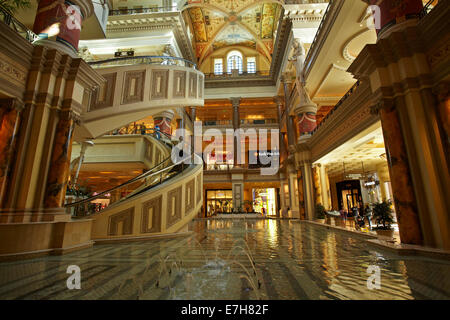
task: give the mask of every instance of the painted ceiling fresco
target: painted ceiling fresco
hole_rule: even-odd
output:
[[[185,7],[193,31],[197,57],[200,63],[203,61],[215,50],[229,46],[243,46],[255,49],[270,61],[274,43],[277,25],[281,11],[280,1],[232,0],[189,0]]]

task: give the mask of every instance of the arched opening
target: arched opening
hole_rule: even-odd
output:
[[[227,73],[231,74],[233,69],[237,69],[240,75],[241,74],[243,73],[243,62],[242,53],[236,50],[235,50],[228,52],[227,59]]]

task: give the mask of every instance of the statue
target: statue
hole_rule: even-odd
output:
[[[306,57],[306,53],[304,48],[300,41],[296,38],[294,41],[293,47],[294,51],[292,55],[288,60],[289,61],[294,62],[294,66],[296,71],[296,79],[299,83],[303,84],[304,82],[304,75],[303,71],[304,67],[304,61]]]

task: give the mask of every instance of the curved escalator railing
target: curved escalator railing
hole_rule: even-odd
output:
[[[186,159],[173,163],[170,155],[155,166],[146,172],[135,177],[119,185],[96,194],[90,197],[70,203],[65,204],[66,211],[74,217],[83,217],[98,213],[112,205],[122,202],[163,183],[164,182],[185,170],[188,167],[185,163]],[[172,137],[162,132],[151,129],[158,140],[173,149],[178,140],[172,140]],[[107,207],[98,206],[94,200],[109,198],[109,203]]]

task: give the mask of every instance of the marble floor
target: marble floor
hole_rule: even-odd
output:
[[[256,219],[195,220],[190,225],[193,235],[171,239],[97,245],[92,248],[60,256],[52,256],[20,261],[0,263],[0,299],[225,299],[450,299],[450,262],[426,258],[399,256],[369,245],[363,238],[305,223],[284,220]],[[81,289],[68,290],[67,285],[67,268],[71,265],[79,266],[81,273]],[[366,270],[376,267],[380,272],[380,287],[370,290],[366,284],[371,275]]]

